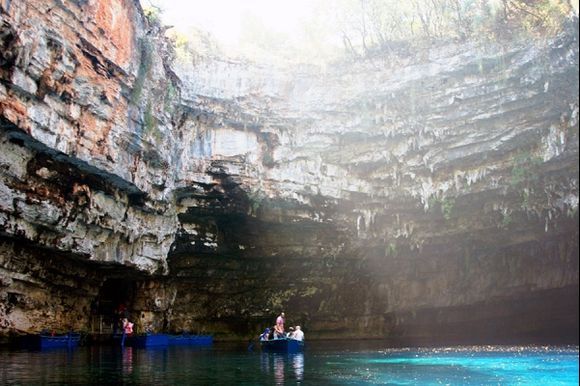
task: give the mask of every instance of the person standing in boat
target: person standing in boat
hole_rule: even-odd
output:
[[[277,317],[276,322],[274,334],[274,338],[283,338],[285,337],[284,326],[285,320],[285,316],[284,312],[280,312],[282,313]]]
[[[124,334],[127,335],[131,335],[133,332],[133,326],[134,324],[130,322],[127,318],[123,318],[123,322],[122,326]]]
[[[133,332],[133,323],[131,323],[125,316],[122,320],[122,326],[121,324],[122,330],[121,343],[121,347],[124,347],[125,343],[125,340],[127,336],[131,336]]]

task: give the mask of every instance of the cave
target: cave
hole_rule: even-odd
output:
[[[301,325],[310,339],[382,339],[397,344],[578,343],[578,188],[579,184],[578,15],[567,16],[556,33],[541,39],[502,40],[455,37],[432,45],[395,42],[324,64],[278,65],[228,58],[207,52],[211,45],[174,47],[164,28],[135,1],[29,1],[0,3],[0,338],[50,329],[110,332],[116,307],[125,304],[138,332],[205,331],[224,341],[244,341],[271,324],[282,310],[292,325]],[[103,17],[89,23],[84,19],[98,7]],[[106,10],[115,5],[115,18]]]
[[[111,332],[111,328],[120,317],[128,317],[130,314],[130,308],[132,303],[134,284],[131,280],[123,278],[119,279],[106,279],[101,286],[97,297],[93,306],[96,315],[99,319],[99,333]]]

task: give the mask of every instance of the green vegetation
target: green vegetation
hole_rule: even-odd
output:
[[[529,152],[525,151],[517,154],[514,158],[514,164],[511,171],[510,185],[513,187],[518,187],[523,185],[527,187],[533,182],[537,180],[539,176],[539,168],[543,161],[541,157],[531,155]]]
[[[450,220],[455,204],[455,199],[453,198],[445,198],[441,203],[441,211],[443,215],[446,220]]]
[[[186,62],[190,61],[193,54],[193,50],[190,46],[191,44],[186,34],[180,33],[176,31],[170,31],[169,37],[173,42],[176,53],[176,59],[181,62]]]
[[[389,256],[396,256],[397,254],[397,247],[396,243],[392,242],[388,244],[385,251],[385,255],[388,257]]]
[[[446,197],[440,198],[435,196],[429,197],[429,212],[433,213],[439,210],[443,216],[445,220],[451,220],[455,205],[455,198],[450,197]]]
[[[162,139],[162,133],[159,128],[157,120],[154,115],[152,105],[150,101],[149,101],[143,113],[143,119],[144,135],[150,135],[159,143]]]
[[[513,221],[512,216],[511,218],[511,213],[507,211],[503,211],[505,212],[502,212],[502,219],[501,224],[503,228],[505,228],[509,226]]]
[[[480,39],[499,39],[517,34],[543,35],[554,34],[560,30],[566,17],[572,10],[571,2],[564,0],[498,0],[492,1],[470,0],[338,0],[338,6],[332,7],[336,1],[327,0],[325,10],[331,10],[336,29],[342,39],[345,49],[356,55],[367,55],[376,50],[387,50],[396,49],[396,41],[438,40],[475,38]]]
[[[543,162],[541,157],[533,155],[528,151],[521,151],[514,156],[509,183],[510,187],[515,190],[520,190],[520,209],[524,211],[531,211],[533,205],[532,201],[534,192],[534,186],[540,177],[540,167]],[[502,214],[501,227],[505,228],[512,223],[511,212],[504,211]]]
[[[148,133],[152,132],[156,127],[156,123],[155,118],[152,113],[152,109],[151,102],[149,102],[144,112],[143,117],[145,132]]]
[[[147,4],[149,5],[143,7],[143,11],[145,16],[147,20],[150,25],[161,25],[161,17],[162,11],[160,7],[155,6],[151,4]]]
[[[149,74],[152,64],[152,45],[150,41],[146,38],[142,38],[140,41],[141,49],[141,54],[139,67],[137,77],[134,83],[130,99],[132,104],[138,104],[142,94],[144,85],[147,78]]]
[[[248,214],[252,216],[257,216],[257,213],[264,199],[264,193],[259,189],[255,191],[251,191],[247,193],[248,205],[249,212]]]
[[[561,29],[566,16],[570,13],[572,8],[569,2],[564,0],[498,0],[494,1],[464,0],[319,0],[311,18],[304,22],[303,29],[294,36],[287,36],[270,30],[258,20],[249,19],[242,25],[241,49],[253,57],[262,57],[274,55],[288,59],[338,56],[337,46],[341,46],[344,53],[352,56],[367,57],[380,52],[405,55],[413,45],[440,40],[459,39],[499,40],[519,35],[534,36],[545,36],[555,34]]]
[[[185,31],[180,31],[172,29],[167,32],[167,37],[173,42],[173,46],[175,50],[175,57],[178,62],[194,62],[201,56],[224,56],[217,42],[210,33],[192,27]]]
[[[167,113],[172,113],[176,106],[176,102],[178,98],[179,94],[177,89],[170,80],[167,84],[166,89],[164,100],[164,111],[169,112]]]
[[[376,54],[410,55],[412,47],[439,41],[472,39],[490,41],[523,37],[544,37],[553,35],[561,31],[567,18],[574,10],[569,0],[333,0],[313,0],[310,8],[304,10],[305,17],[293,32],[278,32],[250,12],[242,20],[240,35],[234,54],[260,60],[272,60],[280,63],[295,62],[326,61],[335,59],[345,54],[357,57],[370,57]],[[172,28],[169,32],[174,44],[178,60],[195,60],[197,55],[219,55],[223,49],[211,35],[196,28],[184,32]],[[150,23],[158,23],[163,11],[157,6],[147,6],[145,13]],[[157,0],[148,0],[152,2],[162,3]]]

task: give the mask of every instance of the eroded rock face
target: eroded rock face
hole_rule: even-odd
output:
[[[32,247],[21,240],[6,240],[3,236],[0,248],[0,285],[2,289],[0,293],[0,328],[4,331],[19,332],[38,331],[44,329],[51,331],[73,330],[87,331],[90,324],[91,304],[97,296],[102,279],[95,269],[70,256],[36,246]]]
[[[0,34],[3,48],[0,57],[1,157],[2,172],[0,182],[0,228],[3,236],[89,263],[96,261],[102,264],[85,266],[99,277],[85,302],[71,301],[72,305],[92,302],[98,297],[100,285],[108,275],[98,274],[100,267],[130,267],[134,272],[167,273],[166,257],[177,229],[175,211],[169,199],[174,179],[168,161],[171,154],[170,136],[163,138],[162,132],[169,130],[170,115],[163,110],[176,95],[167,93],[173,86],[163,63],[164,43],[147,25],[139,6],[132,1],[114,0],[110,1],[53,2],[37,1],[18,2],[2,1],[0,8]],[[18,330],[39,330],[49,325],[66,327],[67,321],[54,312],[45,322],[40,317],[24,324],[12,314],[24,314],[17,301],[4,316],[3,332]],[[27,298],[36,292],[33,284],[16,286],[9,284],[0,290],[4,297]],[[0,259],[0,265],[8,276],[23,274],[10,268],[10,252],[5,252]],[[60,288],[56,279],[52,284],[42,282],[49,293],[51,285]],[[71,290],[71,299],[82,295]],[[80,308],[70,310],[71,314],[82,313]],[[86,316],[80,324],[88,328]]]
[[[32,240],[39,245],[86,256],[91,260],[122,263],[152,272],[165,269],[167,253],[174,237],[176,224],[174,211],[166,199],[169,169],[167,160],[169,153],[161,142],[154,148],[151,141],[155,133],[143,131],[148,128],[147,117],[152,121],[152,107],[145,95],[169,83],[163,69],[160,55],[153,56],[153,38],[148,37],[140,10],[132,1],[113,1],[103,2],[7,2],[2,9],[3,62],[1,75],[7,86],[0,89],[0,104],[2,108],[2,212],[0,221],[5,232]],[[165,124],[160,121],[153,129],[162,131]],[[143,84],[146,80],[154,86],[144,91]]]
[[[40,319],[28,313],[25,302],[40,301],[30,289],[53,264],[48,262],[16,286],[11,278],[23,275],[24,266],[11,264],[10,252],[16,239],[31,243],[23,260],[38,261],[34,248],[48,248],[93,274],[93,287],[58,294],[65,302],[82,296],[98,301],[107,279],[124,280],[123,292],[139,329],[209,331],[224,337],[247,337],[271,323],[278,312],[285,309],[289,324],[302,324],[310,337],[382,337],[405,343],[543,341],[573,342],[578,340],[578,57],[577,23],[557,38],[547,42],[446,44],[406,57],[386,57],[318,68],[280,69],[212,58],[168,67],[169,52],[157,26],[148,24],[134,1],[1,3],[0,35],[2,39],[0,102],[2,109],[0,216],[3,238],[1,295],[11,303],[0,311],[3,331],[40,329]],[[65,324],[55,312],[50,317],[54,325]],[[50,293],[52,287],[45,279],[40,286]]]
[[[226,176],[249,193],[247,206],[221,212],[223,205],[208,191],[183,192],[176,202],[182,227],[169,261],[178,292],[173,314],[185,313],[174,322],[187,328],[190,314],[194,328],[207,328],[207,320],[247,320],[250,325],[270,323],[272,310],[293,310],[295,322],[310,326],[312,336],[389,336],[412,342],[459,341],[473,332],[472,338],[487,341],[534,336],[550,340],[564,335],[576,340],[577,301],[578,284],[578,177],[578,41],[573,32],[547,44],[478,44],[437,47],[411,58],[385,58],[327,68],[325,72],[273,70],[231,61],[208,62],[176,71],[184,81],[182,98],[203,111],[202,130],[222,147],[218,132],[242,129],[250,140],[239,141],[238,156],[211,163],[210,171]],[[262,146],[244,147],[255,136]],[[229,331],[233,322],[219,327]],[[244,211],[256,219],[245,219]]]

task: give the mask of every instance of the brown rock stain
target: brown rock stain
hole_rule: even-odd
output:
[[[15,98],[0,100],[0,111],[3,117],[23,129],[29,130],[28,115],[27,110],[25,105]]]
[[[105,52],[110,52],[112,54],[111,58],[119,65],[123,67],[129,64],[134,50],[133,44],[134,32],[133,22],[128,11],[133,7],[128,5],[126,0],[100,0],[95,4],[96,10],[94,18],[97,25],[108,41],[101,40],[102,45],[101,49]],[[108,43],[112,43],[114,50],[107,48]]]

